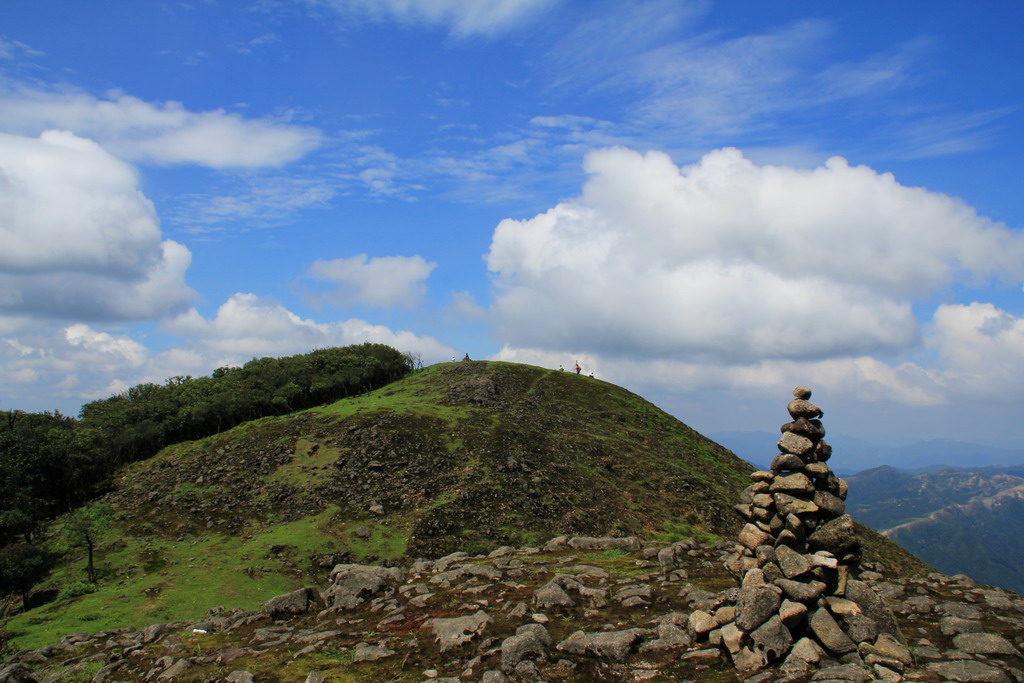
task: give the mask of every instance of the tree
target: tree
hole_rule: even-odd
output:
[[[0,593],[8,595],[13,594],[20,594],[22,598],[23,609],[27,610],[29,605],[28,601],[30,589],[45,575],[51,560],[49,553],[38,546],[28,543],[21,543],[8,546],[0,549]]]
[[[113,509],[109,504],[101,501],[96,501],[76,510],[68,516],[63,528],[63,535],[66,542],[73,547],[84,547],[87,551],[87,575],[89,583],[95,583],[94,551],[99,539],[103,533],[109,529],[113,514]]]

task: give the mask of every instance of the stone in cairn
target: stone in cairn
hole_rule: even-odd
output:
[[[787,407],[792,420],[781,426],[780,451],[768,471],[755,471],[736,508],[747,522],[738,536],[739,544],[724,564],[740,583],[740,588],[722,592],[723,600],[735,608],[715,611],[715,627],[704,634],[727,649],[737,670],[749,673],[781,661],[785,669],[805,669],[825,658],[863,664],[862,658],[878,651],[905,650],[895,619],[871,587],[858,580],[861,546],[851,517],[845,513],[846,483],[828,469],[831,448],[823,439],[822,411],[809,401],[811,389],[797,386]]]

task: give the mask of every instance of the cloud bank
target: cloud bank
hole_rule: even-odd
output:
[[[355,318],[333,322],[319,322],[298,316],[279,303],[248,293],[236,293],[221,305],[211,319],[192,309],[164,323],[161,330],[185,341],[158,352],[129,335],[106,332],[84,323],[38,328],[0,339],[0,385],[5,386],[5,396],[17,405],[27,400],[37,403],[49,399],[60,402],[70,396],[86,400],[106,397],[143,382],[162,383],[166,378],[179,375],[209,375],[216,367],[241,365],[255,357],[294,355],[320,348],[372,342],[386,344],[401,351],[416,354],[427,364],[449,359],[456,351],[434,338],[392,329]]]
[[[193,293],[183,278],[192,258],[188,249],[175,241],[163,240],[152,203],[141,192],[136,171],[92,142],[63,131],[47,131],[37,138],[0,134],[0,286],[0,310],[1,314],[80,320],[134,320],[160,317],[184,311]]]
[[[967,204],[944,195],[898,184],[892,176],[834,157],[821,167],[807,170],[754,164],[733,148],[712,151],[691,167],[678,168],[664,153],[611,148],[591,153],[584,164],[589,177],[581,195],[532,218],[502,221],[495,230],[486,262],[494,280],[493,317],[507,357],[571,350],[601,359],[655,360],[660,373],[669,365],[693,387],[707,384],[755,386],[797,363],[835,381],[900,388],[905,402],[937,402],[947,384],[977,371],[986,346],[1009,363],[1022,360],[1019,320],[988,305],[939,307],[933,323],[923,330],[914,312],[914,304],[959,286],[983,285],[994,278],[1010,283],[1024,279],[1024,235],[977,215]],[[896,358],[921,349],[925,337],[947,363],[946,370],[927,370],[912,364],[889,365],[870,356]]]

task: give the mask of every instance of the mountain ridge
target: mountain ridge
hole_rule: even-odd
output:
[[[1024,533],[1024,478],[991,468],[986,471],[948,469],[912,474],[884,465],[849,477],[850,493],[847,502],[850,511],[857,519],[905,547],[939,570],[948,573],[966,573],[976,580],[1021,592],[1024,588],[1024,556],[1018,550],[1018,540]]]

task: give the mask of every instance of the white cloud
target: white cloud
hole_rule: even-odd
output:
[[[65,339],[69,345],[86,351],[97,357],[105,357],[113,359],[114,364],[119,366],[138,367],[144,363],[148,355],[146,347],[136,341],[124,336],[113,336],[108,333],[95,330],[84,324],[76,323],[65,328],[64,333]]]
[[[796,384],[803,383],[813,387],[827,387],[832,393],[867,401],[878,401],[917,406],[939,405],[946,401],[948,389],[936,372],[926,370],[910,362],[892,366],[868,356],[802,362],[794,360],[767,360],[744,364],[723,364],[712,362],[697,362],[667,358],[653,360],[602,354],[584,350],[558,351],[507,346],[494,356],[496,360],[533,364],[553,368],[564,365],[567,371],[577,359],[583,368],[583,374],[594,373],[597,378],[635,389],[644,394],[673,394],[697,397],[714,392],[730,392],[749,398],[786,397]]]
[[[194,164],[218,168],[251,168],[280,165],[296,160],[320,144],[320,134],[316,129],[265,119],[249,119],[221,110],[193,112],[177,102],[151,103],[125,94],[113,92],[103,99],[79,92],[53,92],[21,87],[0,90],[0,129],[24,135],[36,135],[48,128],[68,129],[77,135],[97,140],[104,148],[125,159],[163,164]]]
[[[469,291],[463,291],[452,292],[449,304],[445,311],[445,318],[452,321],[479,320],[484,320],[487,314],[486,310],[478,304],[475,298]]]
[[[236,293],[220,306],[214,319],[205,319],[195,309],[166,324],[165,330],[185,338],[205,355],[216,354],[232,363],[243,362],[254,356],[272,355],[276,356],[307,352],[315,348],[372,342],[387,344],[399,350],[418,353],[426,359],[440,360],[449,356],[453,350],[430,337],[422,337],[406,331],[395,331],[357,319],[326,323],[301,318],[277,303],[260,298],[250,293]]]
[[[834,158],[815,170],[754,165],[733,148],[709,153],[696,165],[680,169],[663,153],[640,154],[620,147],[591,153],[585,164],[590,177],[581,195],[527,221],[505,220],[496,228],[486,263],[495,276],[494,314],[500,338],[513,347],[558,349],[583,348],[595,353],[706,360],[741,365],[768,359],[828,359],[911,349],[920,333],[912,308],[915,298],[932,294],[954,283],[975,284],[996,276],[1018,281],[1024,274],[1024,237],[978,216],[968,205],[944,195],[899,185],[893,177]]]
[[[397,256],[369,258],[365,253],[351,257],[327,260],[317,260],[307,270],[307,274],[312,278],[334,284],[338,288],[322,297],[325,301],[337,305],[345,306],[360,304],[382,307],[414,308],[426,292],[425,281],[437,264],[426,260],[420,256]]]
[[[423,23],[435,25],[449,25],[454,35],[463,37],[475,34],[494,34],[519,25],[560,0],[490,0],[484,3],[477,0],[305,0],[306,4],[313,6],[326,6],[346,16],[363,15],[379,20],[388,17],[403,23]]]
[[[949,304],[940,306],[935,313],[928,338],[929,345],[937,350],[945,371],[946,381],[961,387],[964,394],[977,398],[994,397],[1024,393],[1024,319],[1002,310],[990,303],[974,302],[968,305]]]
[[[164,331],[182,337],[184,342],[156,352],[135,336],[80,323],[68,325],[40,325],[0,338],[0,386],[4,386],[3,407],[37,410],[77,406],[83,401],[103,398],[143,382],[163,383],[167,378],[182,375],[203,376],[222,366],[240,366],[254,357],[294,355],[325,347],[373,342],[387,344],[401,351],[418,354],[427,364],[449,359],[455,350],[431,337],[392,329],[357,319],[326,323],[303,319],[280,305],[249,294],[238,293],[229,298],[209,320],[193,309],[164,324]]]
[[[69,326],[38,326],[17,336],[0,339],[0,382],[5,388],[5,399],[11,400],[14,407],[23,409],[26,401],[34,403],[33,409],[53,408],[50,402],[67,405],[69,398],[78,401],[106,396],[113,392],[107,390],[117,378],[130,378],[144,371],[150,352],[139,342],[127,336],[107,333],[77,322]]]
[[[17,316],[63,318],[82,320],[141,319],[158,317],[183,311],[192,293],[183,280],[192,256],[187,248],[170,240],[163,241],[153,206],[139,189],[135,171],[92,142],[61,131],[45,131],[38,139],[0,134],[0,239],[4,246],[0,253],[0,312]]]

